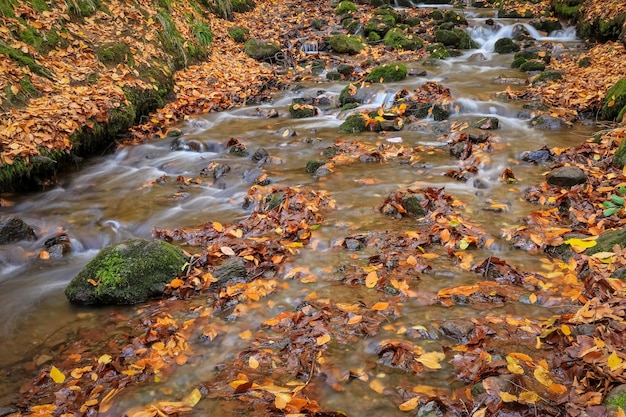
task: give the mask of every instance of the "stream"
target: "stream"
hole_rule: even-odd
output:
[[[448,122],[423,121],[423,129],[392,132],[385,135],[370,132],[348,135],[337,133],[345,116],[336,109],[322,110],[315,118],[291,119],[287,109],[293,98],[322,92],[334,100],[346,83],[326,81],[324,74],[306,82],[301,90],[282,93],[270,104],[196,116],[179,125],[185,141],[196,140],[207,144],[199,151],[173,149],[173,138],[156,139],[142,145],[120,148],[114,153],[90,159],[74,172],[63,175],[58,186],[38,193],[11,196],[12,206],[0,208],[1,215],[17,214],[36,230],[39,240],[0,247],[0,408],[17,398],[19,386],[52,358],[49,351],[63,341],[71,340],[86,329],[120,332],[139,314],[137,305],[100,308],[79,308],[68,304],[63,293],[65,286],[102,247],[129,237],[150,238],[153,227],[182,227],[202,224],[208,221],[235,222],[248,214],[241,204],[255,178],[265,172],[275,186],[304,186],[328,191],[339,207],[327,215],[327,223],[314,232],[311,247],[303,249],[286,268],[307,267],[325,278],[306,284],[295,280],[263,301],[268,306],[229,322],[226,336],[208,348],[200,344],[194,348],[203,351],[200,362],[178,368],[158,390],[154,384],[127,390],[107,415],[118,415],[159,395],[174,400],[200,382],[211,378],[215,365],[228,360],[228,355],[237,349],[237,335],[282,311],[291,311],[313,291],[336,302],[376,302],[376,293],[337,285],[334,271],[346,260],[346,252],[332,246],[336,240],[355,233],[410,229],[410,220],[392,220],[376,210],[389,193],[408,188],[443,187],[471,210],[471,217],[497,241],[490,251],[474,255],[475,260],[490,252],[514,265],[534,265],[539,257],[509,248],[499,233],[535,208],[523,200],[524,188],[541,182],[548,167],[520,161],[522,152],[544,147],[572,147],[584,141],[596,128],[578,123],[568,129],[542,130],[531,127],[527,119],[519,118],[523,103],[498,101],[494,95],[507,87],[493,81],[498,77],[525,78],[526,74],[509,67],[513,56],[493,53],[495,40],[511,34],[513,19],[494,19],[502,27],[495,31],[484,24],[494,13],[488,10],[464,9],[471,35],[482,47],[464,52],[461,56],[441,61],[439,66],[424,66],[419,62],[407,63],[409,68],[424,69],[428,74],[382,85],[373,107],[377,107],[402,87],[412,92],[426,81],[435,81],[450,89],[458,109],[450,121],[470,120],[480,116],[496,116],[500,122],[496,150],[485,159],[476,177],[462,183],[443,174],[460,163],[448,153],[437,127]],[[339,167],[331,175],[316,178],[305,171],[306,161],[320,158],[320,151],[338,140],[387,143],[390,138],[409,147],[424,145],[446,150],[427,154],[420,165],[358,163]],[[466,318],[489,314],[506,314],[539,318],[552,316],[556,309],[519,303],[487,310],[464,306],[426,306],[408,301],[396,325],[415,326],[451,318]],[[324,408],[349,411],[349,415],[407,415],[362,384],[349,384],[345,392],[325,391]],[[433,271],[422,276],[419,286],[431,294],[444,287],[477,282],[477,276],[441,260]],[[334,360],[350,369],[372,358],[372,345],[390,335],[383,332],[374,339],[364,339],[344,350],[330,352]],[[69,235],[74,252],[60,259],[38,259],[44,241],[61,231]],[[177,176],[196,177],[212,161],[230,164],[232,169],[221,178],[182,188]],[[263,164],[228,154],[224,145],[229,137],[236,137],[251,150],[265,149],[272,159]],[[583,48],[571,28],[544,36],[525,24],[537,42],[552,42],[562,48]],[[428,384],[445,389],[454,381],[451,370],[445,369],[428,375]],[[499,175],[506,168],[511,168],[519,181],[513,185],[500,182]],[[217,405],[204,399],[193,413],[209,416]],[[484,210],[487,201],[505,204],[508,209],[499,213]],[[274,108],[280,117],[268,119],[259,115]],[[296,132],[295,137],[281,134],[285,128]],[[202,304],[202,297],[189,303]]]

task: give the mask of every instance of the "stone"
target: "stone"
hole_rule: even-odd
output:
[[[69,237],[66,233],[62,232],[57,234],[53,237],[49,238],[45,241],[44,246],[50,255],[51,258],[55,259],[59,259],[68,254],[71,253],[72,249],[71,241]]]
[[[603,404],[608,408],[616,412],[620,409],[622,410],[626,410],[626,384],[620,384],[611,389],[604,399]]]
[[[601,117],[606,120],[615,120],[619,122],[621,121],[626,113],[626,78],[622,78],[607,91],[600,113]]]
[[[17,216],[8,216],[6,217],[0,218],[0,245],[26,240],[28,241],[32,241],[37,239],[34,229]]]
[[[247,282],[249,277],[242,258],[236,257],[227,260],[217,267],[215,269],[211,275],[218,280],[210,285],[212,289],[222,286],[228,283]]]
[[[181,249],[166,242],[157,240],[129,239],[116,244],[109,245],[101,250],[65,288],[65,294],[69,301],[76,304],[89,305],[124,304],[136,304],[162,295],[166,285],[180,273],[187,260]]]
[[[406,210],[408,214],[419,218],[425,216],[428,212],[427,207],[429,205],[424,203],[427,202],[427,198],[422,194],[412,194],[402,197],[402,207]]]
[[[547,176],[547,180],[548,184],[565,187],[572,187],[572,186],[585,183],[587,181],[587,177],[583,170],[577,167],[573,166],[564,166],[553,169]]]
[[[527,151],[522,154],[521,159],[522,161],[536,163],[534,164],[544,163],[551,160],[553,156],[551,151],[546,147],[533,151]]]
[[[247,55],[256,60],[260,61],[264,61],[273,59],[280,51],[280,47],[272,42],[261,41],[253,38],[247,40],[244,46],[244,51]]]
[[[501,38],[496,41],[494,46],[494,50],[496,53],[503,54],[520,51],[520,47],[512,38],[504,37],[506,38]]]
[[[461,344],[464,344],[468,342],[470,337],[474,330],[474,325],[471,321],[462,319],[454,319],[445,321],[441,325],[441,330],[444,335],[452,339]]]
[[[493,117],[484,117],[477,120],[473,122],[473,127],[483,130],[487,130],[498,129],[499,127],[499,119],[496,117],[491,116]]]

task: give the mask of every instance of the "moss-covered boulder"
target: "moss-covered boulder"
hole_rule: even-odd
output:
[[[308,104],[304,104],[294,103],[289,106],[289,112],[292,118],[298,118],[296,119],[303,118],[314,117],[317,113],[317,108],[312,105]]]
[[[351,115],[339,126],[339,131],[346,133],[359,133],[365,131],[367,127],[365,119],[361,114],[357,114]]]
[[[505,37],[506,38],[501,38],[496,41],[494,46],[494,50],[496,53],[503,54],[514,52],[518,52],[520,50],[520,46],[511,38]]]
[[[73,303],[87,305],[120,304],[135,304],[161,295],[166,285],[180,272],[187,260],[181,249],[163,241],[153,240],[129,239],[102,249],[66,287],[65,294],[69,301]]]
[[[349,1],[340,1],[335,8],[335,14],[340,16],[351,15],[357,12],[358,8],[357,7],[353,2]]]
[[[536,60],[531,60],[523,63],[519,66],[519,70],[524,72],[541,71],[545,70],[545,65],[543,62]]]
[[[239,43],[243,43],[244,42],[248,39],[249,35],[249,29],[239,26],[234,26],[227,29],[230,37],[234,40]]]
[[[621,384],[611,389],[611,390],[606,396],[602,404],[611,410],[616,412],[619,410],[626,411],[626,384]]]
[[[420,49],[423,45],[423,41],[417,36],[412,34],[405,34],[400,28],[395,28],[388,31],[384,37],[383,42],[385,45],[395,49],[410,50],[416,50]]]
[[[441,43],[433,43],[435,44],[431,44],[426,47],[426,51],[430,53],[430,58],[437,59],[443,59],[447,58],[451,56],[450,53],[445,46]]]
[[[248,39],[244,45],[244,52],[249,56],[254,59],[259,61],[263,61],[271,59],[280,51],[280,47],[272,42],[267,41],[263,41],[251,38],[252,39]]]
[[[536,20],[531,21],[530,24],[538,30],[543,31],[549,34],[554,31],[562,29],[561,24],[558,18],[552,17],[547,17],[543,16]]]
[[[463,30],[458,28],[451,29],[453,30],[440,29],[435,32],[435,41],[441,43],[445,46],[449,46],[458,49],[474,49],[480,47],[476,42],[472,40],[468,33]]]
[[[626,166],[626,140],[622,140],[619,145],[613,157],[613,162],[612,160],[613,165],[621,169],[625,166]]]
[[[380,66],[373,69],[367,77],[367,81],[374,82],[392,82],[399,81],[406,78],[407,73],[407,69],[406,65],[399,63],[391,63],[389,64]]]
[[[365,47],[362,38],[358,36],[344,35],[334,35],[329,39],[329,43],[333,51],[337,53],[344,53],[352,55],[355,55],[362,51]]]
[[[612,120],[616,119],[618,122],[622,120],[626,111],[626,78],[619,80],[619,81],[607,91],[601,110],[601,117],[607,120]]]
[[[596,245],[586,250],[586,255],[592,255],[596,253],[605,252],[609,252],[613,251],[613,247],[617,245],[622,248],[626,247],[626,229],[617,229],[604,232],[598,237],[596,241]]]

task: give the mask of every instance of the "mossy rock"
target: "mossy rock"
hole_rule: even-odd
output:
[[[558,18],[552,17],[541,17],[540,19],[531,21],[530,24],[538,30],[548,33],[548,34],[554,31],[562,29],[561,24]]]
[[[299,119],[302,118],[314,117],[317,113],[317,109],[314,106],[305,104],[296,104],[298,103],[289,105],[289,112],[291,117]]]
[[[239,43],[243,43],[248,39],[250,31],[247,28],[238,26],[234,26],[229,28],[228,29],[229,36],[234,40]]]
[[[551,4],[554,11],[555,16],[574,20],[578,15],[580,9],[583,3],[582,1],[575,1],[575,2],[556,0],[552,0]]]
[[[446,47],[441,43],[434,43],[436,44],[431,44],[426,47],[426,51],[430,53],[430,57],[436,59],[443,59],[447,58],[451,56],[450,53]]]
[[[620,143],[617,149],[614,154],[612,164],[617,167],[621,169],[623,169],[626,164],[626,140],[623,139]]]
[[[355,55],[362,51],[365,47],[361,37],[357,36],[345,35],[333,35],[329,40],[330,45],[333,51],[337,53],[344,53],[352,55]]]
[[[423,45],[423,41],[417,36],[412,34],[405,34],[400,28],[395,28],[388,31],[384,37],[383,42],[385,45],[391,47],[395,49],[410,50],[416,50],[420,49]]]
[[[511,64],[511,68],[518,68],[525,63],[529,61],[525,58],[520,56],[515,58],[514,59]]]
[[[350,115],[339,127],[340,132],[349,133],[358,133],[362,132],[366,130],[366,124],[365,120],[361,114],[357,114],[355,115]]]
[[[330,81],[338,81],[342,79],[342,74],[337,71],[330,71],[326,73],[326,79]]]
[[[450,30],[440,29],[435,32],[435,38],[436,42],[442,43],[444,46],[448,46],[459,49],[474,49],[480,47],[476,42],[472,40],[468,33],[458,28]]]
[[[546,82],[551,81],[558,80],[562,79],[562,76],[561,72],[555,71],[545,71],[532,80],[532,84],[533,86]]]
[[[467,20],[461,15],[452,10],[448,10],[444,12],[443,17],[444,22],[447,22],[452,23],[455,25],[463,25],[467,24]]]
[[[613,387],[610,392],[606,396],[603,402],[603,405],[610,409],[614,411],[622,410],[626,411],[626,384],[623,384]]]
[[[99,46],[96,50],[96,55],[101,62],[108,66],[114,66],[126,62],[131,66],[134,66],[134,61],[133,56],[128,45],[119,41],[118,43],[109,43]]]
[[[530,61],[524,62],[524,63],[520,65],[519,70],[526,72],[537,71],[541,71],[545,70],[545,64],[540,61],[532,60]]]
[[[247,40],[244,46],[244,52],[249,56],[254,59],[258,61],[264,61],[272,59],[280,50],[279,46],[271,42],[267,41],[263,41],[251,38]]]
[[[254,0],[231,0],[232,10],[234,12],[239,13],[243,13],[248,12],[254,10],[256,4]]]
[[[392,82],[399,81],[406,78],[407,73],[407,69],[406,65],[399,63],[391,63],[389,64],[380,66],[373,69],[367,77],[367,81],[372,82]]]
[[[515,59],[519,58],[523,58],[527,60],[537,59],[539,58],[539,54],[537,50],[531,49],[525,49],[515,53],[514,57]]]
[[[596,241],[596,245],[586,250],[586,254],[590,256],[596,253],[605,252],[609,252],[613,251],[613,247],[617,245],[622,248],[626,248],[626,229],[617,229],[604,232],[598,237]]]
[[[613,85],[606,93],[600,113],[601,117],[606,120],[612,120],[616,119],[621,122],[620,113],[623,117],[626,106],[626,78],[623,78]]]
[[[506,38],[501,38],[496,41],[494,46],[494,50],[496,53],[503,54],[520,51],[520,47],[512,38],[504,37]]]
[[[353,2],[349,1],[341,1],[335,8],[335,14],[338,15],[344,16],[345,15],[351,15],[357,12],[358,8],[357,7]]]
[[[312,175],[316,172],[318,168],[326,164],[322,161],[310,160],[306,162],[306,172]]]
[[[65,294],[69,301],[73,303],[87,305],[122,304],[134,304],[147,301],[151,298],[160,296],[168,283],[180,273],[187,260],[181,249],[163,241],[153,240],[129,239],[102,249],[66,287]]]
[[[363,28],[363,32],[365,36],[369,38],[370,34],[375,33],[382,37],[386,35],[386,33],[394,27],[396,23],[392,16],[373,17]]]

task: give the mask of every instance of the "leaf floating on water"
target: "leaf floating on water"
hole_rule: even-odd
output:
[[[416,408],[419,404],[419,396],[417,396],[410,399],[399,405],[399,409],[402,411],[410,411]]]
[[[66,378],[64,374],[57,368],[53,365],[51,368],[50,372],[50,376],[52,380],[56,383],[62,383],[64,382]]]
[[[202,395],[198,388],[196,388],[190,393],[184,397],[182,401],[183,405],[190,407],[193,407],[198,404],[202,397]]]

